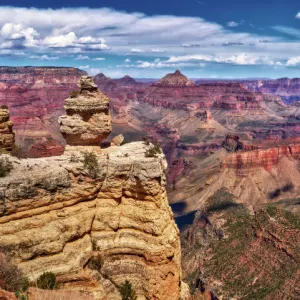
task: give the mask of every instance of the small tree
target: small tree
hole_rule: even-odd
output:
[[[131,283],[127,280],[122,284],[120,285],[119,290],[122,297],[122,300],[136,300],[137,298],[136,294],[132,287]]]
[[[37,280],[36,284],[38,288],[42,289],[53,290],[58,288],[58,285],[56,281],[56,276],[54,273],[50,272],[46,272],[39,276],[39,277]]]
[[[83,166],[88,172],[89,176],[93,177],[91,178],[96,178],[99,172],[99,166],[96,154],[92,152],[85,152],[83,153],[84,157]]]
[[[7,157],[3,157],[1,158],[0,159],[0,177],[4,177],[8,174],[9,174],[12,169],[13,169],[13,165],[12,164]]]

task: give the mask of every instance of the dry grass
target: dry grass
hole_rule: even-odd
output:
[[[29,300],[42,300],[40,299],[47,300],[95,300],[95,298],[91,296],[81,292],[72,291],[70,290],[42,290],[35,288],[29,288],[28,292],[29,298]]]

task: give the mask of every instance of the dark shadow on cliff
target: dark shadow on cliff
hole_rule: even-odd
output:
[[[175,218],[175,221],[180,231],[183,231],[187,226],[192,224],[194,220],[195,216],[195,215],[197,211],[195,210],[185,215],[181,216]]]

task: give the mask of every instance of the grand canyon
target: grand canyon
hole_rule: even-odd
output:
[[[1,147],[13,166],[12,172],[0,179],[1,203],[0,225],[2,253],[9,253],[19,268],[34,282],[43,272],[54,272],[61,288],[53,293],[62,293],[66,290],[73,291],[75,299],[121,299],[117,288],[125,279],[130,281],[139,299],[299,299],[300,246],[300,176],[299,161],[300,157],[299,122],[300,79],[277,79],[221,80],[189,79],[179,69],[157,80],[142,80],[126,76],[115,80],[101,73],[89,78],[86,72],[76,68],[42,67],[0,67]],[[95,154],[99,171],[90,173],[81,166],[87,153]],[[28,294],[30,299],[35,299],[41,290],[30,286]],[[91,263],[101,254],[101,269],[91,268]],[[54,299],[49,290],[45,296]]]

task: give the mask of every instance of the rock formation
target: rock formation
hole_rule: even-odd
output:
[[[15,144],[15,135],[12,129],[12,128],[14,124],[11,120],[10,122],[9,112],[7,106],[3,105],[0,109],[0,149],[10,151],[14,148]]]
[[[181,86],[179,87],[186,86],[192,86],[195,84],[192,82],[184,75],[178,70],[177,70],[173,73],[168,74],[158,81],[159,82],[154,83],[154,85],[161,86]]]
[[[109,147],[105,149],[96,146],[110,131],[110,118],[108,112],[108,99],[99,92],[90,77],[82,77],[79,83],[81,89],[78,97],[66,99],[65,107],[68,115],[60,118],[61,128],[68,142],[77,147],[70,147],[60,156],[46,158],[19,160],[13,157],[9,158],[13,165],[13,170],[5,177],[0,179],[0,250],[8,252],[20,269],[34,282],[42,273],[51,271],[56,274],[61,288],[87,292],[98,299],[109,300],[121,300],[117,286],[129,280],[137,294],[139,300],[151,299],[162,300],[186,299],[188,292],[185,284],[181,283],[181,256],[179,232],[167,199],[165,174],[167,166],[164,154],[145,155],[153,145],[142,142],[129,143],[119,147]],[[69,126],[75,121],[75,131]]]
[[[79,93],[65,100],[64,108],[68,114],[59,118],[60,129],[64,137],[69,145],[98,145],[111,133],[111,118],[109,112],[109,98],[102,94],[97,88],[91,77],[87,76],[82,76],[78,83],[78,87],[81,89]]]
[[[121,133],[120,135],[114,137],[111,141],[111,146],[120,146],[124,141],[124,137]]]

